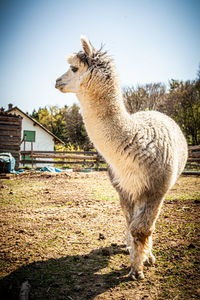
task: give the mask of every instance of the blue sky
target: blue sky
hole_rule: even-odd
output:
[[[0,2],[0,36],[1,40],[0,55],[0,105],[6,108],[8,103],[12,103],[23,110],[31,113],[33,109],[37,109],[46,105],[70,105],[77,100],[74,94],[63,94],[54,88],[56,78],[65,72],[68,67],[65,56],[80,49],[80,35],[84,34],[88,37],[96,48],[100,47],[101,43],[105,44],[105,48],[114,59],[120,78],[122,87],[153,82],[163,82],[167,84],[171,78],[182,80],[195,79],[200,62],[200,0],[194,0],[109,0],[98,1],[94,0],[70,0],[5,0]]]

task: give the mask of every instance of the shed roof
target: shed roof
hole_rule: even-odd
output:
[[[25,113],[20,109],[16,106],[14,107],[13,107],[7,110],[7,113],[9,113],[17,110],[29,119],[35,124],[33,125],[37,125],[45,131],[54,138],[55,142],[64,144],[64,142],[56,136],[46,128],[37,121],[31,117],[27,114]]]

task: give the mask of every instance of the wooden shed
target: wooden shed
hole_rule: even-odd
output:
[[[22,123],[22,117],[18,115],[12,115],[7,113],[3,111],[0,111],[0,153],[7,152],[11,153],[14,158],[15,158],[16,162],[16,169],[19,167],[20,155],[21,133]]]
[[[17,115],[21,116],[22,120],[21,131],[21,140],[20,151],[54,151],[55,149],[55,145],[56,143],[60,144],[64,144],[65,143],[61,140],[46,128],[37,121],[29,116],[28,114],[24,112],[19,108],[17,106],[13,107],[10,103],[7,112],[8,113],[12,116],[13,115]],[[20,166],[28,166],[33,163],[30,157],[30,156],[25,154],[26,155],[21,155],[20,160]],[[42,165],[40,164],[33,164],[37,167],[39,167]],[[48,165],[45,162],[44,165]]]

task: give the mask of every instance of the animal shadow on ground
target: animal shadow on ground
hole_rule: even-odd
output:
[[[92,251],[88,254],[84,255],[71,255],[57,259],[50,259],[46,261],[38,261],[21,267],[2,279],[0,282],[0,299],[5,300],[13,300],[19,298],[20,288],[22,283],[27,280],[31,284],[29,299],[58,299],[94,299],[94,297],[120,284],[120,283],[129,281],[127,266],[122,264],[117,271],[111,268],[109,270],[109,262],[113,255],[121,255],[127,253],[123,245],[119,246],[115,245],[110,247],[100,248]],[[101,269],[103,269],[108,267],[108,271],[101,275]]]

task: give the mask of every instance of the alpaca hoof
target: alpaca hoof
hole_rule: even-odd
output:
[[[131,270],[128,275],[128,277],[129,277],[133,280],[140,280],[144,279],[144,275],[142,271],[141,270],[137,270],[137,271],[132,269]]]
[[[152,254],[151,254],[149,258],[149,262],[151,265],[155,264],[156,260],[155,256]]]
[[[125,252],[126,251],[129,255],[131,252],[131,247],[130,246],[126,246]]]
[[[148,257],[144,262],[144,266],[150,266],[151,264],[150,260],[149,259]]]
[[[156,261],[156,260],[155,256],[151,253],[144,263],[145,267],[146,266],[154,265]]]

